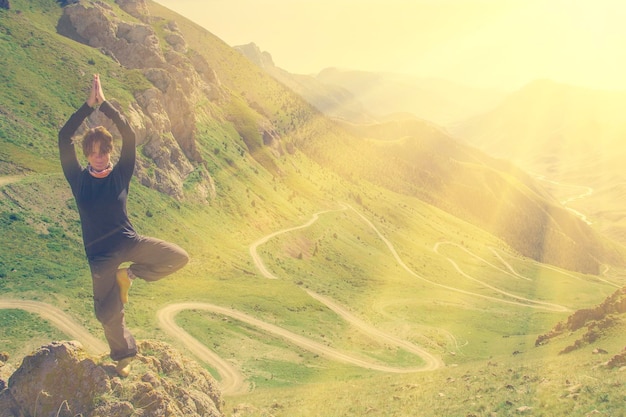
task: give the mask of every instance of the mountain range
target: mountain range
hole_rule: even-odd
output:
[[[318,109],[330,117],[351,122],[362,123],[378,122],[410,115],[442,126],[465,119],[490,109],[505,97],[505,93],[495,90],[472,88],[434,77],[424,78],[394,73],[381,73],[333,68],[327,68],[314,75],[294,74],[275,66],[270,53],[262,50],[254,43],[234,47],[269,74],[304,98]]]
[[[619,149],[620,119],[614,110],[618,102],[626,102],[626,96],[618,93],[592,92],[547,81],[537,81],[508,96],[497,92],[466,88],[435,79],[422,79],[394,74],[344,70],[328,68],[315,75],[295,75],[275,66],[270,54],[253,43],[235,47],[255,64],[300,95],[355,137],[385,142],[355,165],[362,168],[354,174],[399,192],[417,196],[503,238],[523,254],[538,260],[586,272],[599,272],[597,260],[606,258],[580,242],[596,241],[594,234],[574,212],[567,209],[544,189],[550,189],[537,175],[566,180],[572,177],[555,176],[555,170],[570,167],[570,174],[585,172],[588,167],[596,174],[601,166],[580,165],[585,158],[589,161],[589,148],[605,150],[604,154],[595,156],[595,161],[604,162]],[[610,258],[619,263],[620,250],[612,247]],[[562,258],[576,252],[577,266]],[[547,236],[569,236],[553,245]],[[544,167],[532,163],[538,160],[553,161]],[[597,132],[605,132],[598,148]],[[577,177],[581,184],[589,184],[590,179]],[[562,132],[562,139],[554,140],[553,133]],[[612,230],[620,230],[620,226],[611,221]],[[587,130],[580,129],[580,123],[589,126]],[[619,241],[620,235],[614,232],[612,237]]]
[[[378,125],[370,130],[391,129],[382,135],[394,137],[389,121],[397,128],[407,123],[415,126],[419,120],[439,126],[459,142],[479,149],[491,156],[509,161],[526,171],[563,202],[567,202],[573,213],[585,212],[597,230],[622,244],[626,243],[626,213],[622,208],[625,179],[620,168],[626,152],[622,144],[626,133],[626,124],[620,110],[626,103],[626,91],[596,90],[564,84],[545,79],[533,81],[517,91],[509,92],[469,88],[434,78],[420,78],[397,74],[369,72],[328,68],[315,75],[292,74],[275,66],[269,52],[262,52],[256,44],[251,44],[234,47],[267,72],[305,98],[311,104],[330,117],[351,124]],[[583,199],[571,198],[571,190],[582,189]]]

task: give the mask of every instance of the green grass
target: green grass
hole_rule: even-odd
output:
[[[1,351],[9,353],[10,357],[10,362],[17,364],[21,361],[21,357],[30,354],[33,348],[50,342],[52,340],[60,340],[64,339],[64,335],[47,321],[42,319],[40,316],[20,310],[6,309],[0,309],[0,338]]]
[[[349,382],[328,380],[286,390],[260,389],[245,398],[245,402],[253,405],[250,412],[241,414],[247,416],[262,416],[270,412],[276,416],[298,415],[303,416],[401,416],[408,415],[431,416],[463,416],[522,415],[545,416],[563,415],[584,416],[596,410],[602,415],[623,416],[624,412],[619,403],[625,399],[620,371],[603,368],[601,364],[606,358],[594,356],[588,351],[572,355],[552,356],[548,359],[540,357],[546,352],[524,353],[515,357],[494,358],[479,365],[475,363],[446,368],[434,373],[420,373],[409,375],[376,375],[369,378],[354,379]],[[239,398],[229,398],[226,405],[234,408],[243,400]]]

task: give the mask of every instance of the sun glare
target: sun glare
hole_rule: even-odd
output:
[[[15,0],[21,10],[0,9],[0,51],[9,51],[0,72],[8,87],[0,90],[0,276],[0,340],[19,356],[41,339],[66,335],[81,341],[98,360],[78,359],[109,385],[88,404],[100,412],[128,408],[175,407],[155,394],[161,389],[178,395],[182,409],[238,415],[313,416],[574,415],[623,413],[626,350],[624,344],[626,285],[626,145],[626,0],[184,0],[65,2]],[[80,131],[109,118],[124,142],[108,165],[81,168],[70,151]],[[12,386],[38,358],[25,360],[17,372],[0,352],[0,408],[24,406]],[[174,258],[152,271],[127,249],[131,237]],[[148,343],[138,352],[129,338],[124,355],[105,355],[123,341],[126,325]],[[111,86],[105,101],[98,74],[85,85],[79,83],[96,65]],[[149,339],[181,349],[181,355],[159,354]],[[272,57],[275,67],[258,58],[257,48],[232,48],[253,42]],[[201,364],[201,380],[186,371],[187,356]],[[35,404],[53,397],[43,390],[28,397]],[[139,352],[132,374],[120,366]],[[173,245],[143,238],[143,233],[181,243]],[[106,29],[92,33],[81,22],[96,22]],[[106,196],[115,203],[117,216],[107,216]],[[131,258],[113,265],[106,252]],[[115,250],[101,244],[115,234]],[[74,113],[59,134],[57,124]],[[180,19],[159,4],[193,20]],[[101,271],[100,258],[112,265]]]
[[[161,4],[176,10],[202,25],[231,45],[239,45],[253,42],[273,56],[276,65],[293,73],[316,73],[327,67],[335,67],[374,71],[400,72],[425,77],[443,78],[473,86],[513,90],[537,78],[547,78],[576,85],[607,89],[626,89],[626,79],[622,76],[626,71],[626,31],[623,24],[626,19],[626,4],[616,0],[587,1],[583,0],[438,1],[422,0],[411,2],[402,0],[357,2],[352,0],[308,2],[277,0],[266,2],[242,0],[227,3],[218,1],[199,4],[197,0],[157,0]]]

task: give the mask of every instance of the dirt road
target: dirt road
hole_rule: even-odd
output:
[[[220,385],[221,389],[224,394],[235,394],[247,391],[244,375],[232,365],[205,346],[175,323],[175,317],[180,311],[187,310],[202,310],[213,311],[212,306],[219,310],[219,307],[208,304],[196,302],[188,302],[168,305],[160,309],[157,313],[157,317],[160,327],[181,343],[199,359],[215,368],[221,377]]]
[[[470,295],[495,301],[501,303],[513,304],[536,309],[540,309],[559,312],[567,312],[571,310],[566,307],[556,304],[533,300],[510,293],[502,290],[485,282],[471,276],[463,271],[453,258],[445,257],[453,266],[458,273],[468,279],[478,283],[483,286],[503,295],[503,299],[463,290],[453,287],[447,286],[429,281],[433,284],[447,289],[452,291],[464,293]],[[502,271],[503,273],[519,277],[519,275],[513,274],[496,267],[488,262],[484,259],[472,253],[458,244],[450,242],[437,242],[432,250],[439,254],[439,248],[444,245],[451,245],[459,248],[471,255],[471,256],[480,260],[484,263]]]
[[[4,299],[0,298],[0,309],[18,309],[39,315],[50,322],[65,334],[81,342],[85,349],[97,355],[108,352],[108,345],[101,340],[95,337],[86,329],[80,324],[73,320],[71,316],[59,309],[51,305],[42,302],[26,300]]]
[[[329,300],[319,295],[309,292],[312,297],[325,304],[348,322],[372,337],[400,347],[422,358],[427,363],[421,366],[402,368],[387,366],[365,360],[329,347],[325,345],[275,325],[263,321],[236,310],[206,303],[194,302],[178,303],[166,306],[157,313],[159,324],[164,330],[181,342],[199,359],[215,367],[221,377],[221,389],[226,394],[235,394],[247,391],[243,375],[229,363],[208,349],[176,324],[174,318],[182,310],[202,310],[226,316],[251,325],[279,337],[304,349],[332,360],[349,364],[368,369],[391,373],[410,373],[434,370],[444,365],[442,361],[414,344],[394,337],[374,328],[359,320],[346,310]]]
[[[357,318],[345,309],[329,299],[310,291],[306,291],[309,295],[324,304],[347,322],[371,337],[399,347],[418,356],[424,361],[426,365],[404,368],[400,368],[383,365],[362,359],[337,350],[277,326],[260,320],[239,311],[207,303],[195,302],[177,303],[166,306],[157,312],[157,317],[160,325],[164,330],[184,344],[195,356],[216,368],[222,379],[221,384],[224,394],[235,394],[247,391],[244,376],[233,366],[208,349],[175,323],[175,316],[182,310],[197,310],[208,311],[230,317],[254,326],[314,353],[321,355],[329,359],[368,369],[391,373],[409,373],[434,370],[443,366],[443,362],[437,357],[418,346],[385,333],[371,326]],[[321,214],[336,210],[330,210],[314,214],[310,220],[302,225],[284,229],[270,234],[258,240],[251,245],[249,251],[255,265],[264,277],[271,279],[279,279],[267,269],[257,251],[258,247],[277,235],[308,227],[313,224]],[[339,210],[347,210],[345,206]]]

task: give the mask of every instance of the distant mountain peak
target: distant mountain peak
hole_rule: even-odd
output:
[[[234,46],[234,49],[241,53],[258,66],[262,68],[270,68],[275,67],[271,54],[265,51],[261,51],[261,49],[253,42],[244,45]]]

